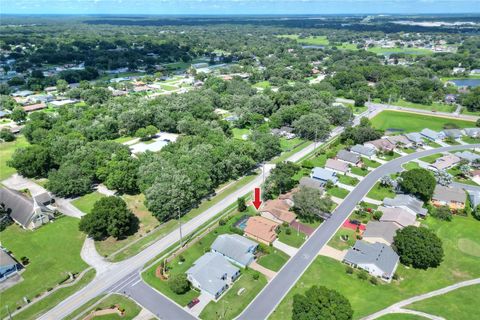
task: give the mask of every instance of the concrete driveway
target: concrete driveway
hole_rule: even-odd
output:
[[[28,189],[29,190],[31,195],[36,196],[40,194],[48,192],[46,189],[32,181],[26,178],[25,178],[18,174],[14,174],[9,178],[1,182],[5,185],[5,186],[11,189],[18,190]]]
[[[209,302],[213,300],[213,298],[209,295],[203,293],[197,298],[199,299],[199,303],[198,303],[190,309],[188,306],[184,307],[185,310],[195,316],[198,317],[203,310],[208,304]]]
[[[272,244],[274,248],[276,248],[290,256],[294,256],[298,251],[298,249],[282,242],[277,239],[272,243]],[[292,232],[294,232],[293,230]]]

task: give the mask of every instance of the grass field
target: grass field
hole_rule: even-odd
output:
[[[15,169],[7,166],[7,161],[11,159],[11,157],[16,149],[23,147],[27,147],[29,144],[27,140],[26,140],[24,136],[18,136],[16,140],[11,142],[0,142],[0,181],[6,179],[15,173],[16,171]]]
[[[450,113],[455,111],[456,107],[454,105],[436,102],[434,102],[430,105],[427,105],[409,102],[402,99],[392,103],[393,104],[397,106],[405,107],[409,108],[425,110],[442,112],[446,112]]]
[[[439,153],[438,154],[434,154],[424,157],[420,158],[419,160],[432,164],[433,163],[439,158],[443,156],[443,154]]]
[[[305,242],[305,237],[306,235],[301,232],[296,232],[298,231],[290,227],[287,228],[292,232],[288,235],[286,232],[286,228],[282,226],[280,226],[278,234],[278,239],[282,242],[288,245],[293,247],[298,248]]]
[[[433,53],[433,51],[427,49],[419,48],[411,48],[405,47],[401,48],[397,47],[392,48],[372,47],[373,48],[368,48],[368,50],[366,51],[372,52],[377,54],[388,55],[395,53],[402,53],[412,55],[428,55]]]
[[[106,196],[102,194],[95,191],[95,192],[90,193],[76,199],[72,201],[72,204],[80,210],[85,213],[90,213],[96,201],[100,200],[102,198]]]
[[[67,277],[69,272],[80,272],[88,266],[80,257],[80,251],[86,236],[78,230],[78,219],[67,217],[62,217],[51,223],[47,224],[34,231],[24,230],[15,224],[10,226],[5,230],[1,232],[2,245],[13,253],[17,260],[24,256],[28,258],[30,262],[22,273],[23,281],[0,293],[0,298],[3,306],[8,305],[12,311],[19,305],[24,305],[23,297],[33,299],[36,295],[56,286],[61,281]],[[5,316],[5,308],[0,308],[0,316]]]
[[[97,305],[93,308],[88,308],[88,306],[79,311],[81,312],[85,311],[84,316],[86,316],[93,312],[97,310],[105,310],[117,305],[126,311],[122,317],[117,314],[113,314],[102,316],[96,316],[91,319],[97,319],[106,320],[104,319],[113,320],[121,319],[126,320],[131,320],[135,318],[140,312],[142,308],[132,300],[122,295],[118,294],[111,294],[103,300]],[[95,303],[99,299],[94,299],[93,303]],[[77,314],[80,312],[74,312]]]
[[[438,131],[443,130],[445,124],[453,124],[461,128],[475,127],[475,123],[468,121],[431,116],[432,115],[423,115],[406,112],[402,112],[387,110],[380,113],[371,120],[372,124],[375,128],[383,130],[392,129],[402,130],[405,132],[418,132],[425,128],[429,128]]]
[[[389,187],[384,187],[379,184],[379,182],[377,182],[367,195],[367,197],[376,200],[383,201],[383,199],[387,197],[392,199],[395,195],[394,191]]]
[[[262,266],[276,272],[280,270],[283,265],[288,261],[289,257],[288,255],[281,251],[275,248],[271,248],[271,253],[267,255],[262,256],[258,259],[257,263]]]
[[[235,139],[243,140],[242,136],[246,134],[246,135],[250,135],[251,134],[251,130],[249,129],[245,129],[233,128],[232,131],[233,135]]]
[[[303,38],[299,38],[299,36],[297,35],[282,35],[278,37],[280,37],[292,39],[302,44],[311,45],[328,45],[329,41],[326,36],[311,36]]]
[[[280,145],[283,152],[291,151],[292,150],[297,146],[307,141],[300,139],[302,138],[294,138],[292,139],[280,138]]]
[[[442,317],[446,319],[466,320],[470,320],[474,314],[478,314],[477,298],[480,296],[480,285],[475,285],[471,286],[465,287],[445,294],[414,303],[405,308],[415,310]]]
[[[340,292],[348,298],[354,310],[354,318],[358,319],[387,307],[392,304],[412,296],[442,288],[466,280],[480,277],[480,253],[469,249],[472,245],[480,246],[480,240],[478,236],[478,231],[480,227],[480,221],[475,220],[471,217],[465,217],[455,216],[452,222],[447,222],[429,218],[422,224],[432,230],[442,239],[445,256],[441,265],[435,269],[421,270],[399,266],[397,272],[402,280],[388,284],[373,285],[345,272],[345,266],[331,258],[323,257],[318,257],[307,270],[281,303],[269,319],[290,319],[292,298],[295,293],[302,293],[313,284],[322,285]],[[471,243],[468,247],[463,246],[463,243]]]
[[[352,186],[356,186],[359,182],[360,181],[356,178],[350,176],[344,175],[339,175],[338,178],[340,182],[340,183]]]
[[[245,309],[247,305],[248,305],[267,283],[265,276],[252,269],[242,270],[242,275],[224,295],[222,296],[218,302],[211,301],[200,314],[200,318],[206,320],[229,319],[233,319]],[[255,281],[254,274],[258,274],[259,278]],[[241,293],[239,291],[243,289]]]
[[[343,250],[347,249],[351,247],[355,244],[356,239],[354,230],[346,228],[340,228],[328,243],[328,245],[334,248],[339,250]],[[341,237],[344,236],[348,236],[348,238],[345,242]]]
[[[343,199],[349,194],[349,191],[345,189],[336,186],[326,190],[327,194],[331,195],[331,196]]]
[[[262,82],[258,82],[253,85],[254,86],[252,87],[265,89],[271,87],[271,85],[269,81],[260,81]]]
[[[420,168],[420,165],[416,162],[409,162],[403,165],[403,167],[404,169],[408,170],[417,169],[415,168]]]

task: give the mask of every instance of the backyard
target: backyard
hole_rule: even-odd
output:
[[[445,255],[444,260],[440,266],[434,269],[423,270],[408,268],[400,265],[397,272],[401,280],[386,284],[373,285],[367,281],[361,280],[356,276],[347,274],[344,265],[330,258],[324,257],[318,257],[307,270],[281,303],[269,319],[291,319],[292,298],[294,294],[304,292],[313,283],[337,290],[348,298],[354,310],[354,318],[358,319],[389,306],[394,303],[412,296],[445,287],[455,283],[479,277],[480,273],[478,266],[480,262],[480,240],[477,235],[480,222],[470,217],[455,216],[452,222],[447,222],[429,218],[422,224],[435,232],[442,239]]]

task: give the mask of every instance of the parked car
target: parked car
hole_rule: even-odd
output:
[[[199,303],[199,299],[197,298],[195,298],[191,300],[188,304],[188,308],[192,308],[197,304]]]
[[[360,226],[361,224],[362,223],[358,220],[351,219],[350,222],[350,223]]]

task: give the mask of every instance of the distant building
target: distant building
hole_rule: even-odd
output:
[[[434,163],[430,165],[430,167],[438,171],[447,169],[459,163],[460,163],[461,159],[460,158],[456,156],[451,154],[447,154],[437,159]]]
[[[450,104],[452,104],[456,103],[457,99],[457,95],[453,94],[448,94],[446,95],[445,96],[445,100],[444,98],[445,103]]]
[[[437,132],[427,128],[425,129],[423,129],[420,133],[423,137],[432,141],[442,140],[446,137],[445,136],[442,132]]]
[[[461,130],[457,129],[446,129],[442,131],[445,137],[456,139],[460,138],[463,136],[463,132]]]
[[[338,160],[343,161],[356,166],[360,164],[361,160],[361,157],[356,153],[345,150],[341,150],[337,153],[336,158]]]
[[[474,138],[480,137],[480,128],[465,128],[464,131],[467,136]]]
[[[414,133],[409,133],[405,134],[405,137],[410,141],[417,146],[423,145],[424,143],[422,136],[420,133],[416,133],[416,132]]]
[[[406,137],[402,135],[396,135],[392,136],[387,136],[386,138],[388,141],[396,146],[410,147],[412,144],[412,142]]]
[[[346,163],[338,160],[332,159],[327,159],[325,166],[325,168],[336,172],[339,173],[344,174],[348,172],[349,170],[349,165]]]
[[[393,151],[395,148],[395,144],[392,143],[386,139],[376,139],[378,140],[369,141],[364,143],[364,146],[372,148],[378,151],[384,152],[387,151]]]
[[[467,162],[472,162],[476,160],[480,159],[480,155],[473,153],[469,151],[461,151],[463,152],[458,152],[454,154],[456,156],[460,158],[461,159],[469,161]]]

